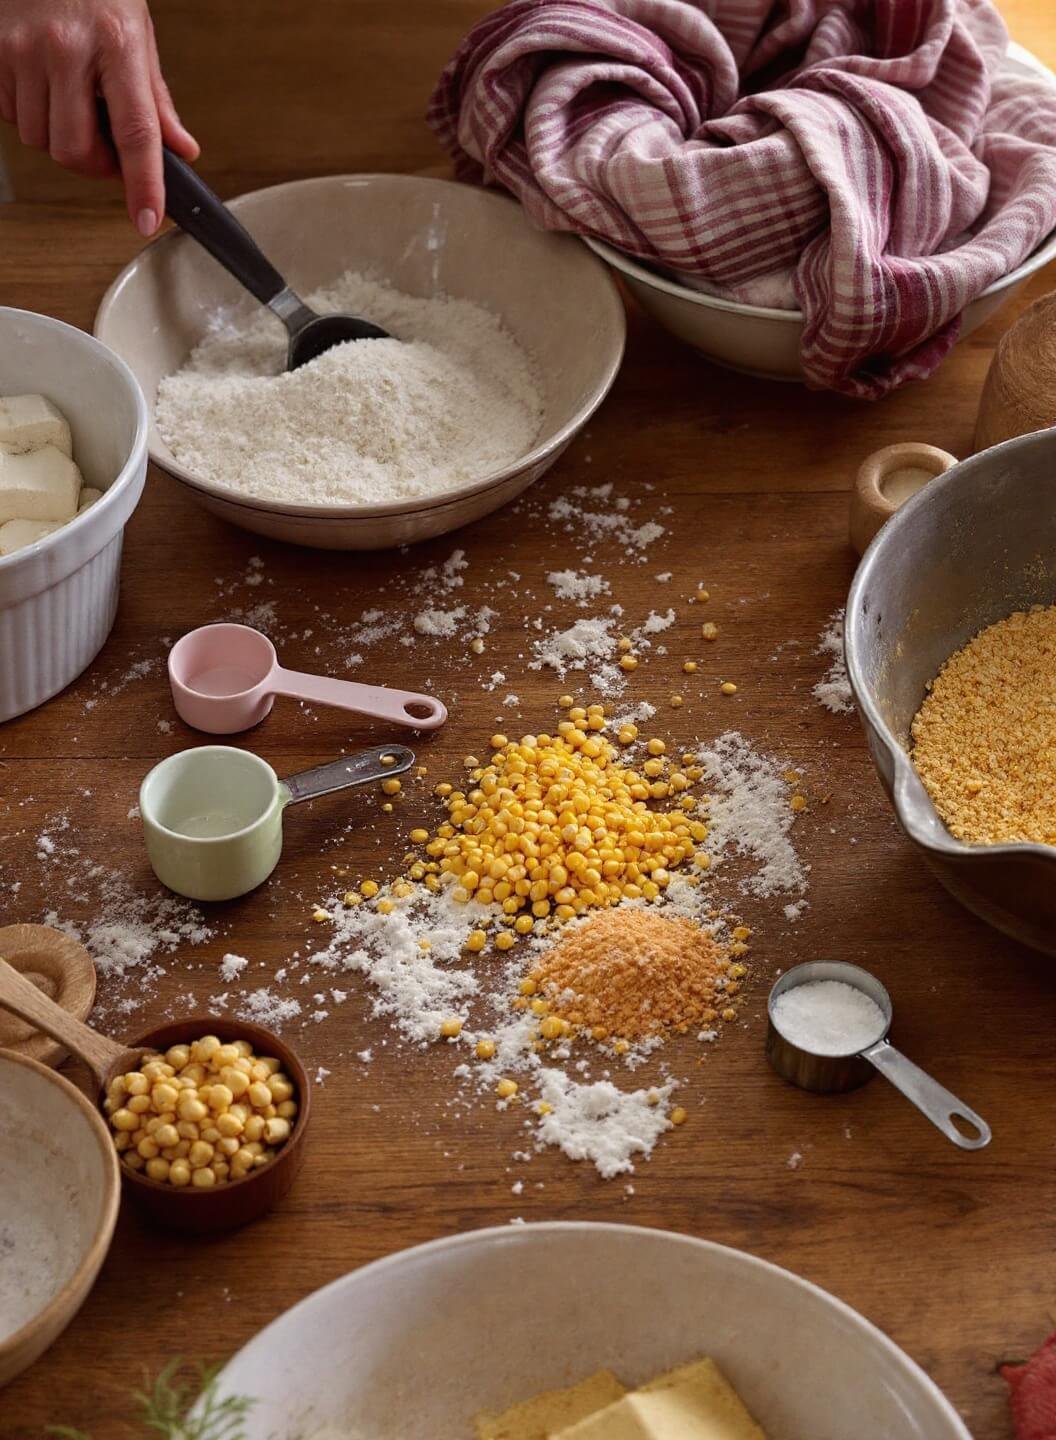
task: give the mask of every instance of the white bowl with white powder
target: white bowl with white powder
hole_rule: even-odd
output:
[[[601,403],[618,371],[626,331],[622,303],[605,269],[578,240],[533,230],[515,203],[495,193],[440,180],[390,175],[324,177],[281,185],[240,197],[230,205],[298,292],[321,308],[363,313],[399,338],[342,346],[295,372],[284,374],[285,337],[282,327],[189,238],[173,231],[146,249],[111,285],[96,317],[95,333],[125,358],[141,382],[153,413],[149,442],[152,459],[185,485],[206,509],[259,534],[327,548],[369,549],[413,542],[465,525],[511,500],[548,469]]]
[[[878,1329],[840,1300],[795,1275],[747,1253],[683,1235],[622,1225],[552,1222],[500,1227],[438,1240],[369,1265],[310,1295],[257,1335],[228,1363],[220,1378],[221,1395],[245,1395],[255,1400],[245,1422],[245,1440],[470,1440],[477,1411],[500,1411],[517,1402],[609,1367],[630,1386],[705,1354],[717,1361],[771,1440],[844,1440],[867,1433],[870,1440],[971,1440],[954,1409],[919,1367]]]
[[[81,1307],[106,1255],[116,1223],[120,1193],[119,1161],[100,1113],[68,1080],[40,1063],[10,1051],[0,1050],[0,1273],[0,1388],[34,1361],[52,1343]]]

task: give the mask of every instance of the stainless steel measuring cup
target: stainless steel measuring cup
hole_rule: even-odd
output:
[[[282,851],[282,816],[287,805],[403,774],[415,763],[415,753],[403,745],[378,746],[281,780],[269,764],[251,752],[227,746],[208,746],[182,751],[163,760],[148,773],[140,788],[139,800],[148,856],[156,877],[171,890],[194,900],[219,901],[240,897],[261,884],[274,870]]]
[[[821,1093],[848,1091],[862,1085],[879,1071],[954,1144],[969,1151],[985,1147],[991,1140],[991,1129],[981,1117],[890,1044],[887,1038],[894,1010],[887,990],[874,976],[859,967],[845,962],[809,962],[790,969],[772,987],[768,1001],[767,1057],[775,1072],[798,1087]],[[875,1035],[861,1048],[841,1054],[815,1052],[786,1038],[775,1019],[775,1001],[795,987],[819,981],[837,981],[857,989],[875,1003],[882,1015]],[[976,1133],[968,1135],[954,1122],[958,1121]]]

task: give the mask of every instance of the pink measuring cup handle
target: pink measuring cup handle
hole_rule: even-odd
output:
[[[268,687],[275,694],[343,709],[422,731],[438,729],[447,720],[447,709],[440,701],[427,695],[308,674],[276,667],[269,678]],[[422,713],[416,714],[410,709],[412,705]]]

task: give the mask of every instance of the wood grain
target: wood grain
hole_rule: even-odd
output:
[[[756,933],[746,1018],[697,1067],[693,1044],[671,1048],[691,1118],[633,1177],[634,1193],[554,1154],[516,1166],[517,1117],[457,1106],[448,1053],[407,1051],[369,1011],[369,997],[350,976],[349,999],[324,1022],[286,1030],[310,1072],[323,1065],[305,1170],[280,1208],[242,1233],[198,1244],[151,1230],[127,1207],[107,1264],[81,1315],[47,1355],[0,1396],[2,1440],[38,1440],[45,1422],[78,1425],[115,1440],[127,1388],[176,1353],[222,1359],[288,1305],[350,1268],[428,1238],[512,1219],[593,1218],[678,1229],[753,1250],[831,1289],[888,1331],[947,1391],[978,1440],[1009,1440],[1001,1359],[1027,1353],[1052,1327],[1054,1222],[1053,991],[1050,964],[975,923],[923,871],[889,814],[855,718],[824,712],[809,694],[827,662],[813,652],[819,632],[843,601],[854,563],[846,541],[849,490],[862,457],[883,445],[917,439],[968,454],[980,388],[999,334],[1055,278],[1050,271],[956,351],[935,378],[871,407],[715,370],[633,314],[627,360],[612,396],[584,436],[521,506],[409,554],[355,557],[304,552],[253,539],[206,516],[158,472],[128,529],[122,607],[114,633],[92,671],[44,709],[0,729],[0,888],[4,923],[38,919],[51,907],[77,918],[77,859],[50,866],[36,857],[36,835],[67,815],[67,840],[152,893],[139,833],[127,815],[144,772],[162,756],[197,740],[174,719],[160,663],[164,638],[260,600],[276,602],[288,663],[306,668],[342,661],[341,620],[375,604],[404,606],[417,576],[461,546],[469,562],[462,604],[496,603],[492,583],[515,570],[483,656],[431,642],[374,647],[356,678],[439,690],[453,709],[450,725],[420,746],[432,781],[452,775],[492,731],[550,725],[562,682],[525,667],[525,620],[553,600],[544,574],[585,551],[546,520],[546,503],[576,485],[610,482],[667,528],[642,566],[601,547],[594,560],[633,620],[670,603],[678,613],[665,656],[654,655],[637,673],[629,695],[657,704],[656,730],[679,741],[732,726],[802,769],[811,806],[796,826],[797,846],[811,867],[809,909],[790,927],[774,902],[740,902]],[[825,955],[873,968],[893,993],[897,1043],[987,1117],[996,1136],[989,1150],[968,1156],[949,1145],[881,1081],[842,1098],[803,1095],[777,1081],[763,1062],[765,992],[779,969]],[[167,959],[165,975],[126,1019],[104,1012],[121,1038],[208,1000],[226,950],[250,957],[261,984],[313,935],[310,908],[334,881],[330,864],[382,879],[398,863],[407,829],[437,818],[427,786],[410,787],[393,817],[369,797],[321,802],[290,814],[283,868],[259,895],[214,909],[223,933]],[[137,246],[117,202],[0,206],[6,301],[88,326],[104,287]],[[339,100],[373,134],[371,163],[398,168],[424,155],[408,143],[434,68],[467,16],[463,5],[409,4],[386,32],[405,60]],[[318,763],[379,733],[339,715],[282,705],[247,741],[281,772]],[[265,155],[259,120],[244,125],[248,158],[238,172],[236,104],[224,116],[231,190],[340,161],[333,150]],[[274,114],[314,107],[318,91],[267,56],[279,5],[258,4],[245,66],[260,76],[270,67]],[[1045,0],[1021,0],[1013,9],[1019,38],[1056,63],[1056,20]],[[701,655],[698,612],[684,600],[704,579],[722,639]],[[198,33],[207,68],[186,109],[221,107],[214,64]],[[376,8],[315,5],[298,34],[316,44],[336,11]],[[373,116],[392,86],[401,119],[388,136]],[[160,6],[174,47],[192,6]],[[251,555],[265,562],[261,586],[241,583]],[[703,662],[691,684],[679,667],[689,653]],[[496,692],[482,688],[495,669],[510,677]],[[718,696],[720,677],[739,683],[735,698]]]

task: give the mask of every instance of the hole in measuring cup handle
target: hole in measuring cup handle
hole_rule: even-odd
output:
[[[447,720],[447,709],[439,700],[423,699],[406,701],[403,706],[404,713],[413,720],[421,724],[427,723],[432,727],[439,727]]]
[[[957,1111],[951,1111],[949,1115],[949,1123],[962,1139],[971,1146],[981,1147],[989,1142],[991,1132],[979,1120],[967,1114]]]

